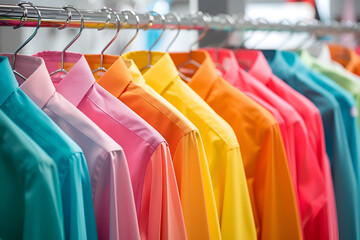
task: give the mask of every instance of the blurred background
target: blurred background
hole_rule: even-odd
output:
[[[266,22],[281,22],[294,24],[300,20],[310,21],[315,18],[327,23],[334,20],[343,21],[358,21],[360,17],[360,0],[249,0],[119,0],[31,0],[36,6],[46,6],[61,7],[65,5],[73,5],[80,9],[100,9],[105,6],[116,10],[129,9],[141,14],[152,9],[162,14],[174,11],[180,14],[187,14],[191,12],[201,11],[213,14],[225,13],[232,14],[240,14],[252,19],[259,19]],[[231,35],[230,42],[235,46],[245,41],[245,45],[250,48],[279,48],[286,49],[312,38],[307,33],[275,32],[248,32],[236,32]],[[30,54],[46,50],[61,50],[77,33],[77,29],[69,29],[61,30],[45,28],[41,28],[35,38],[21,51],[25,54]],[[114,30],[108,29],[101,31],[85,29],[79,39],[71,47],[69,51],[88,53],[99,53],[104,46],[114,36]],[[22,28],[15,30],[9,27],[0,27],[0,52],[13,52],[34,30],[30,28]],[[148,31],[140,31],[139,35],[127,50],[147,50],[161,33],[158,29]],[[198,31],[183,30],[172,46],[171,51],[189,51],[189,45],[196,40],[198,35]],[[119,54],[122,48],[134,34],[135,30],[121,30],[119,36],[105,53],[112,54]],[[228,33],[209,32],[199,45],[204,46],[222,42]],[[177,31],[168,29],[153,50],[165,51],[166,47]],[[347,35],[335,40],[340,41],[346,41],[348,45],[356,45],[359,38],[352,35]],[[16,4],[19,0],[0,0],[0,4]]]

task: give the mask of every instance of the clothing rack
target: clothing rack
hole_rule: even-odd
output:
[[[273,23],[266,22],[259,19],[250,20],[238,15],[231,17],[232,23],[222,15],[211,16],[208,14],[197,14],[181,17],[180,25],[174,17],[165,17],[165,26],[163,23],[160,15],[152,15],[153,20],[151,25],[149,14],[136,14],[139,18],[139,29],[163,29],[161,28],[171,29],[204,30],[205,29],[221,31],[277,31],[300,32],[307,32],[318,35],[318,36],[332,34],[355,33],[360,32],[360,24],[353,22],[335,22],[323,23],[315,20],[310,22],[300,22],[296,24],[291,24],[283,22]],[[14,27],[22,23],[22,27],[37,27],[38,15],[34,8],[26,6],[28,13],[25,23],[21,20],[24,14],[24,9],[15,4],[0,4],[0,26],[10,26]],[[68,13],[64,8],[53,7],[35,6],[41,13],[41,23],[40,27],[58,28],[65,25],[68,18]],[[116,28],[117,26],[114,15],[109,22],[107,22],[110,13],[99,11],[101,10],[86,10],[78,9],[83,15],[85,28],[94,29],[105,28]],[[116,13],[120,17],[121,23],[124,23],[127,15],[129,21],[121,28],[130,29],[136,29],[136,22],[135,17],[128,13],[117,11]],[[80,28],[81,24],[81,17],[74,11],[72,11],[72,21],[66,26],[69,28]]]

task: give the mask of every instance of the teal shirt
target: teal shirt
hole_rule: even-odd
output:
[[[0,239],[33,239],[46,240],[50,239],[59,240],[64,239],[64,232],[62,208],[61,195],[56,165],[50,157],[30,138],[19,128],[0,110],[0,189],[1,193],[0,202]]]
[[[343,118],[351,154],[352,156],[354,170],[357,178],[358,187],[360,187],[360,170],[359,166],[360,156],[360,136],[358,111],[360,102],[360,83],[356,82],[356,80],[350,78],[332,67],[322,63],[305,51],[301,51],[300,54],[301,60],[315,71],[329,77],[327,78],[323,77],[314,79],[324,86],[328,91],[332,92],[342,107],[341,108]],[[360,195],[360,188],[358,192]]]
[[[302,61],[317,72],[323,75],[315,74],[319,77],[313,78],[318,84],[322,86],[334,95],[340,104],[342,115],[344,122],[349,145],[352,158],[353,166],[356,177],[358,190],[356,191],[360,194],[360,172],[359,166],[360,160],[360,139],[358,111],[358,106],[354,97],[358,97],[360,88],[357,84],[344,76],[339,75],[336,70],[319,62],[308,53],[303,50],[300,54]],[[352,91],[352,94],[340,86],[340,84]],[[357,197],[360,201],[360,195]],[[360,212],[360,207],[357,208]]]
[[[305,65],[295,53],[267,50],[263,52],[275,75],[283,80],[293,88],[311,100],[319,109],[321,113],[324,128],[327,153],[330,161],[333,179],[337,210],[340,239],[360,239],[360,233],[359,228],[360,224],[358,210],[359,205],[358,192],[358,188],[347,136],[340,106],[336,98],[327,90],[316,82],[320,82],[318,74]]]
[[[85,159],[81,148],[69,137],[19,89],[18,85],[7,58],[5,57],[0,57],[0,109],[21,129],[49,155],[54,161],[57,167],[62,197],[65,235],[65,239],[97,239],[97,235],[93,205],[89,175]]]

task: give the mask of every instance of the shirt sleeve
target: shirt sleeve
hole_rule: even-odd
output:
[[[2,192],[0,199],[0,238],[7,239],[34,239],[45,240],[49,239],[60,240],[64,239],[64,233],[63,216],[60,187],[57,168],[53,160],[26,134],[0,112],[0,188]]]
[[[171,157],[169,149],[165,142],[163,142],[155,149],[147,166],[144,181],[142,196],[140,217],[139,221],[140,231],[140,235],[142,239],[187,239],[183,215],[182,211]]]
[[[302,233],[297,203],[287,162],[286,155],[279,128],[276,123],[266,130],[259,156],[259,160],[256,166],[257,170],[255,173],[256,176],[248,181],[250,195],[252,195],[255,221],[258,221],[261,231],[258,239],[302,239]]]
[[[180,196],[188,239],[220,239],[221,237],[220,230],[215,201],[208,165],[202,141],[198,132],[196,131],[191,131],[182,138],[177,147],[173,160]]]
[[[24,194],[25,198],[25,205],[24,207],[25,211],[24,216],[23,239],[64,239],[63,217],[62,210],[61,195],[56,166],[53,164],[43,162],[32,168],[32,171],[25,176],[25,190]]]
[[[70,163],[67,173],[63,180],[62,198],[64,214],[65,238],[73,240],[82,239],[97,239],[97,233],[95,219],[90,182],[88,171],[85,158],[82,153],[77,153],[64,160]]]
[[[296,137],[295,142],[296,158],[297,180],[297,186],[299,195],[299,199],[301,210],[302,225],[305,226],[309,220],[314,218],[318,215],[319,211],[323,208],[327,198],[326,193],[326,188],[324,176],[321,170],[316,157],[310,146],[310,140],[306,129],[301,126],[299,121],[294,128]]]
[[[223,176],[223,191],[218,194],[223,197],[221,200],[222,204],[218,204],[219,210],[222,214],[220,214],[222,235],[223,239],[256,239],[256,229],[247,184],[247,182],[239,147],[227,151],[220,169],[218,169],[219,175]]]
[[[112,240],[121,239],[140,239],[135,203],[134,198],[129,171],[125,155],[122,151],[114,151],[109,153],[107,158],[102,161],[98,167],[99,175],[94,196],[94,206],[97,229],[99,239],[108,239]]]

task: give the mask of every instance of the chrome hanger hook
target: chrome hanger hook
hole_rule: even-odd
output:
[[[309,40],[310,39],[312,38],[313,34],[310,30],[309,33],[310,34],[309,38],[305,38],[304,40],[300,41],[300,44],[297,44],[295,48],[294,46],[294,50],[300,50],[302,46],[304,46]],[[300,20],[298,21],[293,25],[294,27],[295,30],[296,28],[297,27],[303,26],[307,26],[310,24],[306,21],[304,20]],[[313,25],[315,24],[313,23],[312,23]]]
[[[165,19],[166,17],[167,16],[172,16],[177,22],[177,32],[175,36],[171,41],[166,49],[166,52],[169,52],[170,48],[178,37],[180,33],[181,29],[181,20],[180,16],[176,13],[175,12],[171,12],[165,15]]]
[[[238,43],[239,47],[244,48],[245,48],[245,44],[248,40],[252,38],[255,32],[254,30],[250,29],[247,30],[250,31],[250,34],[246,34],[246,29],[243,29],[242,32],[242,38],[240,41],[240,43]],[[245,26],[253,23],[255,21],[252,21],[249,17],[245,15],[245,16],[241,14],[237,14],[237,20],[236,22],[240,25]],[[254,25],[256,24],[255,22]],[[246,36],[247,35],[249,36]]]
[[[285,25],[285,27],[287,23],[288,28],[289,26],[290,32],[287,38],[285,38],[285,39],[279,46],[279,50],[283,50],[287,49],[283,46],[286,46],[286,43],[288,43],[290,39],[291,39],[295,32],[294,30],[294,26],[290,20],[288,19],[281,19],[283,20],[279,21],[279,24]]]
[[[28,11],[27,8],[26,8],[21,4],[19,2],[18,6],[24,10],[23,14],[20,19],[20,23],[17,25],[13,27],[13,29],[17,29],[20,28],[26,23],[28,15]]]
[[[219,50],[220,48],[224,48],[227,44],[229,40],[232,35],[230,32],[223,42],[220,43],[215,49],[215,60],[214,62],[216,66],[222,69],[224,69],[224,67],[220,64],[219,57]],[[232,26],[234,26],[235,22],[235,20],[228,14],[219,14],[218,17],[225,19],[226,22]]]
[[[67,71],[64,68],[64,56],[66,51],[80,36],[84,28],[84,18],[82,14],[78,9],[73,6],[65,6],[62,8],[68,12],[70,12],[69,9],[76,11],[79,15],[81,20],[81,25],[79,30],[77,34],[65,47],[62,51],[61,58],[61,68],[49,74],[51,76],[59,72],[65,73],[66,75]],[[64,29],[70,24],[71,20],[71,14],[68,13],[68,17],[67,21],[68,23],[62,27],[60,27],[60,31],[62,29]]]
[[[108,13],[107,16],[107,20],[105,21],[105,25],[97,29],[99,31],[104,30],[109,24],[111,20],[111,16],[107,7],[103,7],[103,8],[99,10],[100,12],[105,13],[103,12]]]
[[[66,10],[68,15],[64,25],[59,27],[58,26],[58,30],[61,30],[67,28],[71,22],[72,18],[72,12],[65,9]]]
[[[17,53],[27,45],[36,35],[40,26],[42,20],[41,13],[39,10],[33,3],[29,2],[19,2],[17,5],[22,8],[24,9],[24,5],[28,5],[33,8],[34,8],[37,13],[38,17],[37,25],[34,31],[30,37],[14,51],[12,59],[12,64],[13,72],[24,80],[26,80],[26,77],[25,77],[21,74],[15,70],[16,59]],[[23,26],[25,23],[27,19],[27,9],[26,11],[24,10],[24,12],[23,16],[25,16],[24,21],[21,25],[21,22],[17,27],[16,25],[17,28]]]
[[[138,16],[134,11],[128,10],[124,10],[120,12],[123,14],[128,18],[126,14],[127,13],[128,13],[134,16],[136,23],[136,30],[135,34],[130,40],[123,48],[120,53],[120,57],[123,53],[128,47],[135,39],[137,36],[139,32],[139,27],[140,29],[139,23],[140,21]]]
[[[144,30],[148,30],[153,24],[154,19],[153,18],[153,14],[157,15],[161,18],[162,22],[162,32],[160,36],[158,38],[151,46],[148,51],[148,64],[139,71],[142,71],[146,69],[152,67],[151,62],[151,52],[152,50],[160,40],[164,34],[166,28],[165,23],[166,25],[165,18],[165,17],[157,12],[154,11],[150,11],[146,13],[149,17],[149,23]]]
[[[225,19],[226,22],[233,27],[235,25],[235,21],[233,17],[228,14],[218,14],[220,15],[216,15],[219,17]],[[228,36],[227,36],[225,40],[218,45],[218,48],[222,48],[225,47],[229,40],[232,35],[233,32],[230,32]]]
[[[260,43],[261,43],[267,38],[271,31],[268,29],[269,30],[265,30],[265,33],[263,37],[259,40],[253,44],[251,48],[256,49],[256,47],[258,47]],[[268,20],[264,18],[260,17],[262,18],[258,18],[254,21],[256,21],[256,24],[264,24],[268,25],[270,24]]]
[[[104,53],[106,50],[116,39],[117,38],[121,28],[121,23],[119,15],[114,12],[111,8],[104,7],[104,8],[99,11],[106,12],[111,12],[116,17],[117,27],[116,32],[114,36],[102,50],[101,52],[100,59],[100,67],[96,68],[98,69],[93,70],[93,74],[94,73],[101,70],[102,71],[108,71],[103,67],[103,63]],[[125,15],[125,23],[127,23],[128,19],[127,15],[126,17]],[[104,28],[99,29],[97,30],[101,30],[104,29],[107,25],[106,23]],[[109,22],[111,21],[111,17],[109,14],[110,18]]]
[[[203,21],[204,27],[204,29],[200,35],[197,40],[190,45],[189,49],[190,53],[191,51],[195,45],[199,43],[206,35],[209,29],[209,25],[207,20],[204,18],[208,17],[206,16],[201,12],[197,12],[197,17],[201,17],[199,18]]]
[[[152,45],[149,49],[148,51],[151,52],[152,50],[160,40],[162,37],[164,33],[166,28],[165,23],[166,25],[165,18],[162,14],[161,14],[155,11],[151,11],[147,12],[147,15],[152,16],[153,16],[152,14],[158,15],[161,18],[162,22],[162,32],[160,36],[158,38]],[[143,30],[148,30],[151,26],[152,26],[153,22],[152,20],[151,23],[150,27],[149,26],[145,29]],[[150,21],[150,16],[149,19]]]

